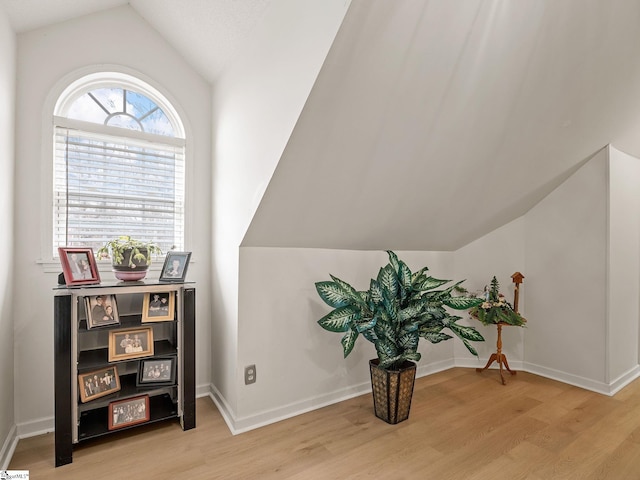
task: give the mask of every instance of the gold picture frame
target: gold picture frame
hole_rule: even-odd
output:
[[[152,322],[173,321],[175,317],[175,294],[174,290],[169,292],[160,292],[146,293],[144,294],[142,315],[141,320],[142,323]]]
[[[121,386],[116,364],[108,367],[90,372],[78,374],[77,378],[81,402],[85,403],[121,390]]]
[[[154,355],[153,330],[151,326],[143,327],[125,329],[113,330],[109,332],[108,362],[111,362],[145,357]]]

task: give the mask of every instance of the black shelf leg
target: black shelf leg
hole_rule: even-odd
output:
[[[71,398],[71,337],[71,295],[54,296],[54,357],[55,389],[54,393],[55,403],[55,467],[72,463],[73,444],[72,435],[72,406],[71,402],[75,400]]]

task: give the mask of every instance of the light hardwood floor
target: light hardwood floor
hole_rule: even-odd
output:
[[[365,395],[236,436],[231,435],[215,406],[208,397],[197,400],[197,428],[183,433],[177,421],[142,427],[77,446],[72,464],[54,469],[53,433],[19,441],[9,469],[28,469],[32,480],[117,479],[284,479],[289,480],[344,479],[526,480],[579,479],[640,480],[640,380],[635,381],[612,398],[523,372],[509,378],[506,386],[501,385],[495,369],[476,374],[474,369],[456,368],[417,379],[409,420],[393,426],[374,417],[371,395]]]

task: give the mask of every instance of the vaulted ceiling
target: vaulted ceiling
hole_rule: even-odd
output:
[[[308,246],[331,248],[419,250],[454,250],[523,214],[567,177],[583,161],[609,143],[637,157],[640,151],[640,2],[620,0],[538,0],[504,1],[435,0],[429,1],[353,1],[244,241],[245,245]]]
[[[362,249],[453,250],[525,213],[591,155],[608,144],[640,157],[640,0],[352,0],[351,5],[243,242],[244,245]],[[160,33],[212,84],[236,55],[273,0],[0,0],[15,29],[20,32],[127,3]]]
[[[6,10],[15,31],[20,33],[85,15],[128,4],[175,47],[204,77],[213,82],[250,34],[255,23],[259,21],[272,0],[79,0],[0,0],[0,6]],[[114,26],[114,31],[107,34],[118,35],[117,26]]]

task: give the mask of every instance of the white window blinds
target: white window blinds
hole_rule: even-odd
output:
[[[184,234],[184,145],[160,136],[159,142],[57,126],[54,139],[53,252],[55,257],[58,246],[74,246],[91,247],[96,251],[106,240],[128,234],[136,239],[156,242],[165,252],[173,247],[182,251]]]

